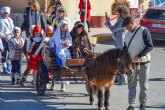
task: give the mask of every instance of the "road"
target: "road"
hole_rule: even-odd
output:
[[[1,73],[0,80],[0,110],[96,110],[97,108],[97,98],[95,101],[95,105],[93,106],[89,105],[88,96],[84,84],[71,84],[66,86],[66,92],[60,92],[60,86],[58,83],[56,86],[56,90],[54,91],[46,91],[46,95],[42,97],[41,96],[37,96],[35,89],[31,88],[30,82],[26,87],[21,87],[17,85],[12,86],[11,84],[10,86],[10,80],[9,76],[5,76]],[[163,42],[157,42],[154,44],[154,48],[151,54],[152,54],[151,69],[150,75],[149,90],[148,97],[147,110],[165,110],[165,56],[165,43]],[[112,110],[125,110],[128,106],[127,100],[128,92],[127,85],[113,85],[112,89],[111,87],[110,108]],[[114,47],[112,42],[113,41],[105,43],[99,44],[96,45],[95,51],[100,52],[102,52],[106,50]],[[136,102],[137,102],[135,110],[138,110],[139,103],[138,102],[138,97],[137,95]],[[31,75],[28,77],[28,81],[31,81],[32,77]],[[139,91],[139,86],[138,84],[137,90]],[[24,69],[25,68],[25,64],[24,63],[23,68]]]

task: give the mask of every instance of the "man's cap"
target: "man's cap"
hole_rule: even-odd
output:
[[[124,18],[123,22],[122,27],[124,27],[133,22],[134,22],[134,19],[130,16],[128,16]]]

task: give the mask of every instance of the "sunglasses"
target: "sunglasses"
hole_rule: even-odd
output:
[[[64,13],[66,11],[62,10],[57,11],[60,12]]]

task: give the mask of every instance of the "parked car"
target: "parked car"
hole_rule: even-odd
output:
[[[140,21],[140,25],[145,27],[149,29],[148,30],[151,32],[151,36],[153,40],[165,40],[165,6],[153,6],[149,8],[141,19]]]
[[[165,6],[165,0],[150,0],[149,2],[149,6],[157,6],[161,5]]]

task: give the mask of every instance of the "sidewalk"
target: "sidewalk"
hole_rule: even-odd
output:
[[[91,28],[91,32],[88,33],[89,36],[92,43],[97,44],[95,43],[106,42],[112,40],[111,34],[112,35],[111,31],[107,28],[103,27],[104,28]]]

